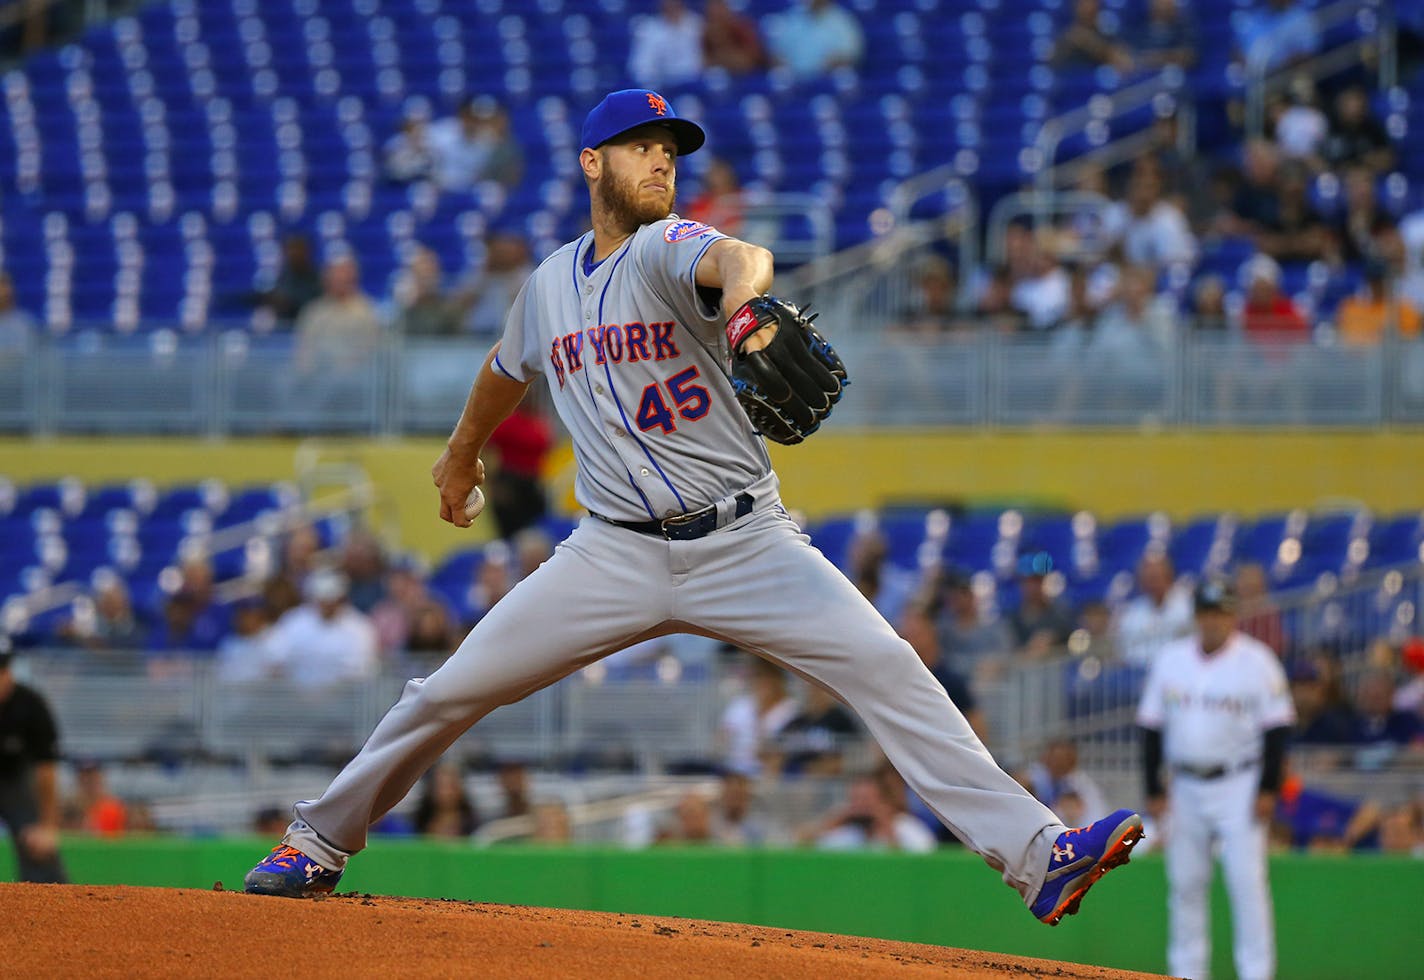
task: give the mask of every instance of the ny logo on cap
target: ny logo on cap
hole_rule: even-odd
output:
[[[655,111],[657,115],[661,116],[666,114],[668,107],[667,102],[661,96],[650,92],[646,97],[650,108]]]

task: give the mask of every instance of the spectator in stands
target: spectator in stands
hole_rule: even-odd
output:
[[[193,654],[215,651],[225,630],[217,618],[204,608],[198,595],[185,589],[178,589],[162,603],[162,621],[150,632],[146,648],[150,656],[150,666],[157,666],[156,662],[176,658],[181,659]]]
[[[287,612],[301,605],[302,599],[301,584],[285,574],[277,574],[262,585],[262,599],[264,607],[270,621],[274,621]]]
[[[386,574],[385,595],[369,613],[377,633],[379,649],[384,657],[406,650],[413,622],[422,608],[432,600],[418,566],[410,558],[391,562]]]
[[[808,685],[804,706],[782,729],[775,739],[773,751],[779,756],[778,770],[788,774],[820,776],[832,776],[841,774],[846,746],[860,734],[860,727],[853,713],[826,690],[817,685]]]
[[[1380,822],[1378,830],[1380,852],[1387,854],[1407,856],[1418,859],[1424,859],[1424,808],[1417,801],[1393,807],[1386,811]]]
[[[1020,556],[1016,568],[1020,599],[1017,607],[1007,619],[1017,650],[1021,655],[1036,658],[1045,656],[1061,648],[1066,642],[1074,626],[1074,613],[1063,601],[1049,596],[1045,588],[1046,577],[1053,568],[1052,558],[1047,552],[1030,552]]]
[[[1124,72],[1131,70],[1133,63],[1131,52],[1116,38],[1105,31],[1100,23],[1101,7],[1099,0],[1075,0],[1072,19],[1055,41],[1051,61],[1054,67],[1073,69],[1089,69],[1101,66],[1110,66]]]
[[[900,628],[901,635],[911,646],[982,740],[987,732],[986,720],[978,707],[967,679],[955,669],[941,651],[934,610],[938,601],[930,598],[916,598],[907,607]]]
[[[1190,265],[1196,259],[1197,245],[1184,214],[1177,205],[1163,196],[1163,183],[1159,164],[1149,157],[1142,157],[1134,167],[1127,188],[1125,201],[1116,204],[1110,209],[1107,219],[1110,228],[1119,228],[1124,258],[1131,263],[1159,268],[1174,264]]]
[[[1368,847],[1377,840],[1375,832],[1379,823],[1380,809],[1377,804],[1326,792],[1317,787],[1306,786],[1298,775],[1291,774],[1284,780],[1278,800],[1272,828],[1273,835],[1290,846],[1313,853],[1343,853]]]
[[[775,762],[775,740],[788,723],[800,712],[800,706],[788,691],[785,672],[776,665],[759,657],[752,656],[749,663],[749,682],[747,692],[733,699],[724,710],[719,726],[718,739],[723,769],[755,776],[762,772],[766,761]]]
[[[942,604],[936,613],[936,631],[939,648],[950,669],[972,681],[997,675],[1007,663],[1007,656],[1013,648],[1013,638],[1006,623],[999,619],[987,621],[983,618],[969,576],[961,570],[947,568],[940,575],[936,590],[938,601]]]
[[[124,802],[109,790],[104,769],[96,759],[82,759],[75,764],[77,783],[77,795],[66,805],[65,828],[103,837],[119,837],[127,833],[128,809]]]
[[[573,840],[572,821],[568,808],[564,803],[556,801],[549,801],[536,804],[533,809],[534,830],[531,839],[531,843],[548,844],[566,844]]]
[[[254,815],[251,830],[254,835],[262,837],[275,837],[279,838],[285,834],[287,826],[290,822],[290,814],[285,810],[279,807],[263,807]]]
[[[1191,326],[1198,331],[1205,333],[1223,333],[1229,329],[1230,322],[1226,306],[1226,292],[1225,283],[1221,276],[1213,273],[1200,277],[1192,289]]]
[[[297,321],[297,368],[304,377],[303,385],[310,385],[316,378],[328,384],[367,366],[382,333],[381,322],[374,304],[361,287],[357,262],[353,256],[344,255],[331,260],[323,270],[323,291],[321,297],[304,307]]]
[[[1280,162],[1278,149],[1271,143],[1262,139],[1249,139],[1243,144],[1241,178],[1230,182],[1233,192],[1228,212],[1215,222],[1215,231],[1230,236],[1252,236],[1277,223],[1277,185]]]
[[[1248,67],[1259,66],[1264,69],[1275,69],[1314,53],[1320,47],[1320,38],[1312,13],[1296,0],[1268,0],[1264,7],[1239,11],[1231,19],[1238,55]]]
[[[515,561],[515,571],[520,581],[527,577],[553,555],[555,543],[547,532],[538,527],[528,527],[515,534],[513,542]]]
[[[35,320],[27,312],[17,306],[13,282],[8,272],[0,271],[0,364],[22,355],[28,350],[29,343],[35,332]]]
[[[434,251],[424,246],[416,246],[411,254],[405,270],[395,286],[395,304],[394,329],[403,336],[423,337],[449,337],[457,335],[461,331],[463,322],[463,309],[454,299],[445,295],[442,285],[442,275],[439,258]]]
[[[1278,263],[1267,255],[1258,253],[1245,264],[1243,271],[1247,285],[1246,302],[1243,313],[1243,330],[1248,337],[1254,340],[1275,343],[1310,340],[1310,328],[1291,299],[1282,293],[1280,286],[1282,272]]]
[[[1356,165],[1345,171],[1343,182],[1344,210],[1336,219],[1335,228],[1341,260],[1348,263],[1360,263],[1371,259],[1386,260],[1392,251],[1399,232],[1394,219],[1379,206],[1374,174],[1364,166]]]
[[[477,811],[465,788],[459,767],[451,763],[444,763],[433,769],[425,781],[425,790],[416,808],[415,825],[418,833],[424,836],[442,838],[467,838],[477,830],[480,822]]]
[[[718,157],[711,160],[702,179],[700,193],[690,201],[686,209],[684,217],[710,225],[729,235],[736,236],[741,233],[745,216],[745,204],[739,178],[735,170],[726,159]]]
[[[757,846],[766,843],[768,838],[768,830],[765,819],[757,813],[753,782],[747,775],[728,771],[721,776],[719,791],[712,813],[712,828],[714,840],[723,845],[736,847]]]
[[[508,189],[517,186],[522,179],[524,164],[522,148],[511,132],[507,114],[492,98],[467,97],[460,105],[455,116],[435,121],[429,128],[428,141],[434,162],[433,177],[443,191],[468,192],[484,181],[492,181]]]
[[[1324,141],[1323,156],[1332,168],[1359,166],[1376,175],[1388,172],[1394,165],[1394,152],[1387,132],[1382,124],[1371,113],[1367,92],[1362,86],[1353,85],[1344,89],[1336,96],[1329,134]]]
[[[365,679],[375,672],[378,655],[375,630],[370,619],[347,603],[348,581],[340,571],[320,568],[309,576],[305,588],[306,602],[283,615],[272,627],[268,636],[266,659],[269,672],[304,688],[317,691],[324,687]]]
[[[1097,783],[1079,767],[1076,743],[1072,739],[1060,737],[1051,740],[1044,747],[1037,761],[1030,765],[1019,779],[1038,800],[1063,817],[1058,808],[1064,796],[1071,794],[1077,798],[1077,804],[1087,813],[1097,813],[1106,803],[1106,798]]]
[[[784,13],[768,16],[764,22],[764,29],[773,62],[788,69],[795,77],[805,79],[816,78],[843,67],[855,67],[860,62],[864,48],[863,32],[856,17],[831,0],[797,0],[796,5]]]
[[[1378,345],[1387,336],[1415,340],[1420,334],[1421,318],[1418,310],[1407,300],[1398,296],[1392,297],[1385,264],[1377,260],[1365,262],[1363,286],[1360,291],[1342,301],[1336,312],[1336,325],[1339,338],[1346,346],[1361,347]]]
[[[496,772],[502,798],[500,817],[506,818],[528,816],[532,811],[532,807],[530,794],[528,765],[521,759],[505,759],[496,764]]]
[[[904,809],[903,798],[898,806],[888,793],[883,782],[873,773],[856,776],[850,783],[846,802],[812,825],[803,828],[797,836],[802,844],[813,844],[822,850],[891,850],[923,853],[935,850],[936,842],[934,833]]]
[[[919,588],[919,576],[915,573],[899,567],[889,560],[888,542],[877,526],[859,527],[853,534],[848,545],[846,562],[848,575],[860,591],[891,625],[899,625],[905,606]]]
[[[1137,569],[1137,596],[1119,611],[1114,627],[1114,643],[1125,662],[1134,666],[1149,667],[1156,659],[1162,647],[1170,641],[1190,635],[1194,628],[1194,611],[1190,591],[1178,582],[1171,559],[1161,549],[1150,549],[1140,560]]]
[[[451,654],[458,644],[459,640],[447,609],[443,604],[432,599],[428,599],[417,607],[411,623],[405,646],[405,651],[424,663],[438,666]]]
[[[726,0],[708,0],[704,7],[703,44],[703,63],[707,69],[719,68],[733,75],[740,75],[764,69],[767,65],[767,56],[754,22],[734,10]]]
[[[1391,672],[1383,668],[1371,668],[1360,677],[1355,700],[1355,714],[1356,718],[1355,741],[1360,746],[1378,747],[1386,744],[1394,748],[1403,748],[1424,739],[1420,716],[1412,712],[1402,711],[1394,707],[1395,682]]]
[[[1300,162],[1314,172],[1324,168],[1320,155],[1330,128],[1329,121],[1317,105],[1315,88],[1308,76],[1302,74],[1293,79],[1286,99],[1274,103],[1268,108],[1276,145],[1281,155],[1288,161]]]
[[[1117,299],[1098,316],[1095,328],[1088,341],[1087,351],[1095,373],[1100,370],[1125,384],[1151,385],[1162,381],[1165,362],[1174,348],[1175,318],[1164,299],[1160,300],[1154,295],[1155,275],[1145,266],[1126,266],[1121,273]]]
[[[388,139],[383,148],[383,166],[386,177],[393,182],[404,184],[430,179],[434,175],[435,156],[430,144],[428,108],[422,104],[418,107],[409,107],[402,121],[399,132]]]
[[[1401,297],[1409,302],[1416,310],[1424,310],[1424,208],[1413,212],[1403,218],[1398,227],[1399,236],[1396,260],[1399,292]]]
[[[81,624],[77,618],[66,625],[60,634],[87,649],[127,652],[144,649],[148,631],[139,621],[133,609],[129,589],[123,578],[112,572],[95,575],[93,593],[94,614],[91,622]]]
[[[12,667],[12,654],[7,639],[0,635],[0,818],[15,849],[18,876],[20,881],[60,883],[68,880],[59,855],[61,812],[58,791],[59,734],[53,714],[44,696],[29,686],[16,681]]]
[[[1084,660],[1093,658],[1101,662],[1111,662],[1119,659],[1114,634],[1113,614],[1107,604],[1099,600],[1091,600],[1082,604],[1078,612],[1076,627],[1069,639],[1070,649]]]
[[[704,792],[690,789],[678,800],[672,822],[659,828],[654,842],[660,844],[709,844],[714,842],[712,809],[710,801]]]
[[[288,530],[281,543],[281,561],[279,571],[263,585],[263,600],[270,620],[274,622],[287,612],[301,605],[305,580],[316,567],[317,555],[321,548],[320,538],[312,524],[302,524]]]
[[[284,237],[282,243],[282,266],[272,287],[258,296],[258,306],[269,310],[280,324],[289,326],[295,322],[306,307],[319,298],[322,292],[322,280],[314,258],[310,241],[304,234],[292,233]]]
[[[272,621],[265,604],[257,599],[249,599],[238,604],[233,613],[231,630],[220,641],[218,649],[219,667],[219,679],[227,683],[257,683],[267,678],[267,666],[265,656],[267,639],[266,632]]]
[[[1309,200],[1307,175],[1300,164],[1291,164],[1281,168],[1275,206],[1272,213],[1263,221],[1254,237],[1257,249],[1280,262],[1306,262],[1330,258],[1335,251],[1332,233],[1324,220],[1316,211]]]
[[[908,332],[931,338],[955,328],[958,322],[956,306],[957,282],[954,267],[944,256],[931,254],[924,257],[916,268],[915,295],[912,305],[902,312],[897,327]]]
[[[464,330],[480,338],[494,339],[502,333],[506,314],[514,299],[533,269],[528,243],[522,235],[512,230],[497,230],[488,236],[484,247],[485,258],[482,266],[467,273],[455,290],[454,299],[463,313]]]
[[[644,88],[657,89],[695,81],[701,76],[703,65],[703,19],[689,9],[684,0],[660,0],[657,13],[634,18],[628,64],[628,74],[635,84]]]
[[[1012,276],[1007,266],[997,266],[992,269],[979,294],[975,307],[975,317],[986,329],[1005,334],[1012,334],[1027,327],[1027,318],[1016,309],[1012,300]]]
[[[1044,244],[1036,241],[1031,231],[1011,226],[1006,238],[1011,271],[1016,271],[1011,292],[1012,307],[1023,314],[1030,330],[1045,330],[1060,322],[1068,309],[1071,283],[1067,269]]]
[[[1135,69],[1153,71],[1170,65],[1191,69],[1198,57],[1198,40],[1195,25],[1183,10],[1184,3],[1174,0],[1149,0],[1147,19],[1131,36],[1131,60]]]
[[[1424,637],[1414,636],[1404,640],[1399,649],[1399,661],[1408,678],[1395,692],[1394,705],[1396,709],[1416,713],[1424,720]]]
[[[349,582],[348,602],[362,613],[368,613],[385,597],[385,557],[381,544],[374,534],[364,528],[356,528],[349,533],[342,548],[341,567]]]
[[[1068,265],[1069,283],[1069,293],[1068,304],[1060,321],[1055,328],[1055,342],[1059,350],[1080,350],[1093,335],[1101,311],[1093,289],[1091,271],[1086,263],[1078,262]]]
[[[1237,630],[1258,640],[1280,655],[1286,650],[1286,640],[1281,613],[1269,596],[1269,585],[1265,568],[1257,562],[1244,562],[1236,570],[1233,583],[1238,602],[1238,615]]]
[[[518,404],[510,415],[494,429],[487,444],[495,450],[488,458],[491,466],[485,490],[499,536],[510,540],[526,529],[536,526],[548,511],[548,501],[543,479],[543,471],[548,455],[554,446],[554,428],[533,399],[525,399]]]
[[[518,580],[512,567],[513,558],[509,545],[502,541],[495,541],[487,545],[484,550],[483,560],[474,571],[470,586],[466,593],[464,607],[469,624],[477,623],[501,599],[511,590]]]
[[[1338,665],[1332,660],[1307,654],[1291,664],[1288,674],[1297,715],[1294,742],[1311,745],[1341,745],[1353,742],[1359,723],[1343,692]]]

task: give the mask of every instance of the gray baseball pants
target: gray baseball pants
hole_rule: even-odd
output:
[[[758,503],[752,513],[698,540],[670,541],[586,517],[550,559],[509,593],[477,624],[453,655],[426,679],[412,679],[361,749],[318,800],[299,802],[285,841],[328,868],[342,868],[348,856],[366,847],[368,827],[395,806],[453,742],[481,718],[635,642],[679,631],[707,635],[756,653],[822,685],[857,712],[905,781],[958,837],[1002,873],[1004,881],[1031,903],[1043,883],[1052,844],[1064,829],[1059,819],[998,766],[917,654],[785,514],[776,497],[774,476],[750,488]]]

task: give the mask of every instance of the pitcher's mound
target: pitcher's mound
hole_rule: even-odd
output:
[[[667,977],[790,978],[860,977],[1055,978],[1131,978],[1145,975],[1096,967],[906,943],[685,919],[348,894],[310,902],[224,892],[157,888],[0,884],[0,920],[6,924],[2,948],[6,975],[111,977],[198,976],[408,977],[571,978]]]

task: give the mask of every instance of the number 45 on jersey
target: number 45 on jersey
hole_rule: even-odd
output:
[[[667,434],[675,431],[677,426],[674,413],[687,421],[695,421],[704,417],[710,409],[711,401],[707,387],[692,383],[700,377],[698,367],[692,366],[674,375],[662,382],[649,384],[643,390],[636,413],[636,421],[640,431],[649,432],[656,428]]]

